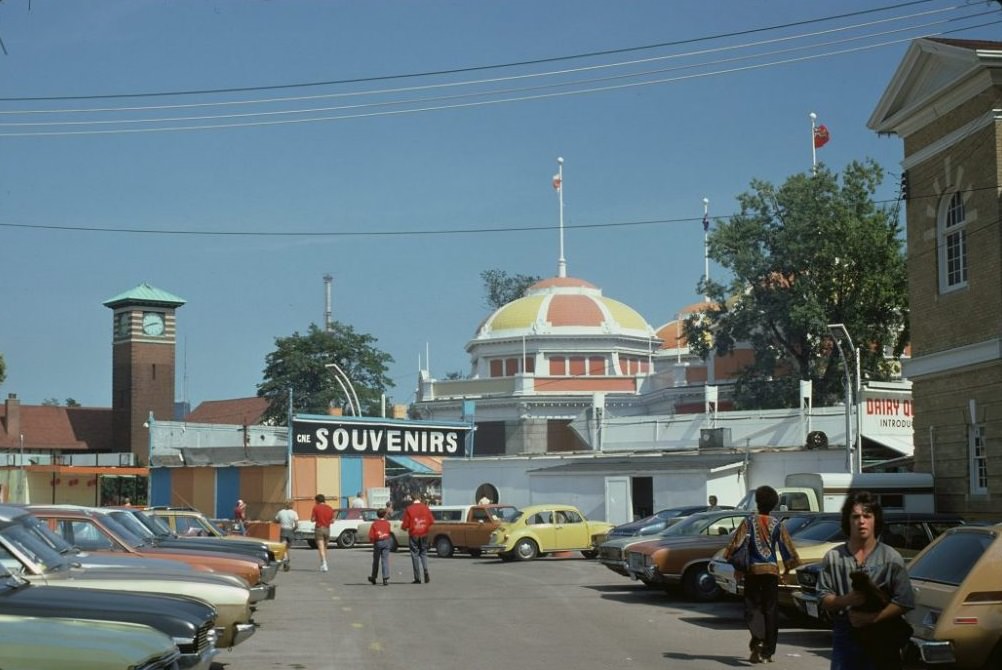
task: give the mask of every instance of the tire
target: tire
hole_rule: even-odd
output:
[[[709,602],[720,598],[722,590],[708,571],[708,564],[700,564],[691,567],[684,573],[682,584],[685,595],[696,602]]]
[[[527,538],[523,538],[516,543],[513,552],[516,559],[521,561],[532,560],[539,556],[539,549],[537,544],[532,540]]]
[[[589,550],[581,552],[585,559],[594,559],[597,557],[598,553],[596,550]]]
[[[307,539],[306,541],[308,545],[311,549],[317,549],[317,544],[315,540],[316,539]]]
[[[474,549],[469,549],[469,554],[474,558],[479,558],[482,554],[482,553],[481,549],[477,548],[472,548]]]
[[[435,547],[437,555],[442,558],[449,558],[453,556],[454,552],[454,547],[450,539],[445,536],[439,536],[435,541]]]
[[[509,552],[502,552],[497,555],[503,562],[512,562],[515,558],[514,554]]]
[[[339,536],[337,540],[337,546],[345,549],[353,547],[356,542],[356,533],[352,530],[344,530]]]

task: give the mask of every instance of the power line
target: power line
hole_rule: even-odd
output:
[[[152,92],[145,92],[59,96],[0,97],[1,102],[59,101],[163,97],[254,92],[272,90],[285,90],[297,88],[307,88],[450,75],[543,64],[621,54],[691,44],[700,42],[741,36],[864,15],[928,3],[935,0],[913,0],[907,2],[870,9],[764,27],[672,41],[655,44],[589,52],[584,53],[479,66],[471,66],[441,70],[344,79],[284,84]],[[957,5],[949,9],[956,9],[963,5]]]

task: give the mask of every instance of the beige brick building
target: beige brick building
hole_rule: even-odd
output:
[[[907,238],[912,359],[905,364],[904,375],[913,382],[916,471],[932,472],[935,476],[938,510],[980,517],[1002,518],[1002,229],[999,222],[1002,143],[1002,42],[928,38],[913,42],[867,124],[876,132],[897,134],[904,142],[903,170],[907,181]]]

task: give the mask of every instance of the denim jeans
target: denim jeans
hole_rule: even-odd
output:
[[[389,579],[389,556],[392,540],[389,538],[378,541],[373,545],[372,568],[371,574],[374,579],[377,575],[381,564],[383,579]]]
[[[415,537],[410,535],[409,540],[409,547],[414,575],[415,580],[420,580],[422,575],[422,568],[424,573],[428,573],[428,564],[427,560],[428,552],[428,540],[427,536]]]

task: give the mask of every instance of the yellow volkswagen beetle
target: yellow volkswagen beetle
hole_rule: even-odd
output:
[[[558,504],[545,504],[525,507],[511,520],[500,525],[491,535],[487,544],[480,547],[484,554],[497,554],[502,561],[521,560],[530,560],[549,553],[567,551],[579,551],[587,558],[594,558],[597,554],[597,546],[604,541],[613,524],[601,521],[588,521],[576,507]]]

